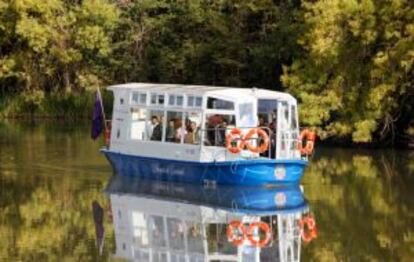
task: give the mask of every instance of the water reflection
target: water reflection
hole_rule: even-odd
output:
[[[121,176],[114,176],[108,186],[106,191],[109,195],[113,217],[116,245],[115,257],[139,261],[250,261],[300,261],[301,230],[297,225],[303,216],[309,212],[309,208],[298,185],[268,188],[251,188],[229,187],[206,188],[201,186],[160,182],[134,179]],[[233,221],[239,221],[247,226],[255,222],[261,221],[269,226],[271,240],[262,247],[254,244],[246,238],[238,244],[229,241],[228,224]],[[258,242],[261,237],[259,231],[253,230],[250,234],[249,239],[254,239]]]
[[[116,252],[113,223],[108,215],[110,205],[104,191],[113,173],[105,158],[98,153],[100,144],[89,139],[89,122],[83,126],[70,123],[10,123],[0,123],[0,261],[117,261],[113,256]],[[414,255],[414,151],[373,150],[318,148],[304,177],[304,193],[317,220],[318,238],[307,245],[301,240],[300,261],[411,261]],[[92,214],[92,203],[95,199],[103,209],[103,247],[100,253],[101,242],[96,242],[97,233]],[[262,261],[275,261],[264,254],[270,250],[279,258],[278,246],[272,241],[271,246],[261,250]],[[224,228],[221,234],[223,241],[210,242],[209,251],[216,252],[227,239]],[[237,206],[227,205],[228,210],[240,209],[243,204]],[[212,208],[218,212],[224,208]],[[177,246],[182,246],[182,242],[177,241]],[[135,195],[131,192],[124,195]],[[251,204],[244,207],[251,208]],[[181,202],[186,200],[173,200]]]

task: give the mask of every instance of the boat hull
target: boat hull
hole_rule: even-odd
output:
[[[114,172],[118,174],[143,178],[161,181],[203,184],[236,185],[258,185],[299,183],[303,175],[305,167],[307,166],[307,161],[303,160],[277,160],[271,159],[243,160],[224,162],[204,162],[184,161],[129,155],[110,151],[110,150],[103,149],[102,151],[112,165]]]

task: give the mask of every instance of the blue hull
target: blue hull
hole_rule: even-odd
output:
[[[203,184],[209,183],[223,185],[254,185],[277,184],[299,183],[303,175],[305,167],[307,166],[307,161],[303,160],[278,160],[270,159],[244,160],[224,162],[210,162],[206,163],[191,161],[182,161],[136,156],[118,153],[103,149],[102,151],[113,166],[115,173],[125,175],[161,181]]]

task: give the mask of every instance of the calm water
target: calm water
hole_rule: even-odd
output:
[[[152,202],[142,197],[131,194],[129,198],[122,198],[104,191],[113,179],[110,166],[99,152],[100,143],[89,140],[89,127],[63,123],[34,124],[4,123],[0,124],[0,261],[116,261],[114,254],[125,249],[117,239],[128,231],[122,223],[114,225],[114,217],[122,215],[114,211],[114,205],[127,206],[137,204],[139,208],[156,204],[166,206],[163,213],[176,212],[180,205],[169,201],[167,196],[157,202]],[[318,237],[307,244],[301,243],[301,261],[413,261],[414,254],[414,152],[404,151],[373,151],[318,148],[303,181],[304,196],[308,202],[308,208],[315,218],[318,230]],[[186,248],[196,251],[203,247],[196,226],[188,227]],[[222,231],[209,229],[209,234],[217,235],[217,241],[208,240],[208,249],[213,250],[230,250],[228,243],[220,245],[223,236]],[[153,240],[158,233],[154,225]],[[173,189],[188,192],[185,187]],[[261,261],[270,261],[269,255]],[[245,192],[246,196],[251,196],[252,192]],[[269,250],[277,248],[275,244]],[[159,190],[165,192],[165,187]],[[109,197],[113,198],[110,204]]]

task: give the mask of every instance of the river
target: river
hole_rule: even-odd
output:
[[[89,137],[89,125],[63,122],[30,123],[26,122],[0,122],[0,261],[117,261],[116,253],[124,243],[117,243],[117,233],[123,225],[113,225],[114,211],[109,200],[109,194],[104,192],[113,175],[110,165],[99,151],[103,141],[92,141]],[[318,147],[302,182],[303,193],[310,213],[315,218],[318,236],[308,243],[302,243],[299,247],[301,261],[410,261],[414,256],[414,151],[346,149]],[[146,261],[144,256],[137,261]]]

